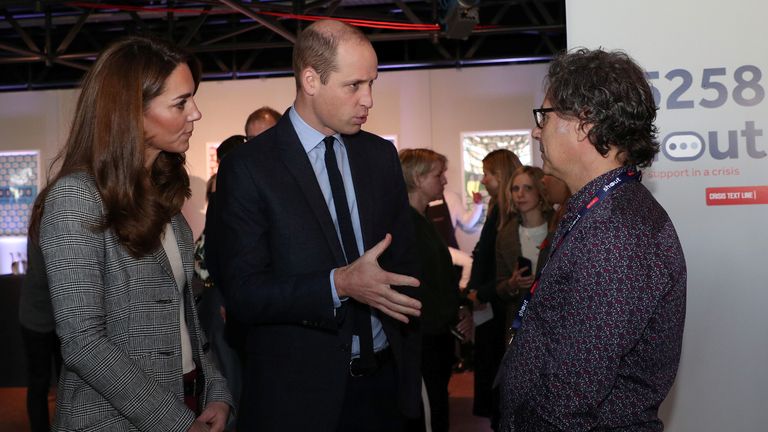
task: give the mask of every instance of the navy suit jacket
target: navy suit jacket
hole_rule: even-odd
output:
[[[246,379],[241,409],[241,424],[249,430],[337,430],[349,369],[352,319],[346,319],[346,305],[334,312],[329,276],[332,269],[346,265],[335,228],[312,167],[287,114],[275,126],[232,152],[221,163],[217,182],[219,253],[218,264],[228,311],[248,326]],[[364,247],[368,250],[391,232],[393,242],[378,261],[385,270],[416,276],[417,266],[413,252],[413,231],[406,191],[396,150],[389,142],[366,131],[344,137],[359,210]],[[397,364],[399,406],[407,416],[419,416],[420,373],[420,346],[418,320],[412,319],[408,326],[379,313]],[[417,299],[418,288],[394,287]]]

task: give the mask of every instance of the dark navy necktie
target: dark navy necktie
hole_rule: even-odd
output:
[[[348,264],[359,258],[359,253],[353,227],[342,176],[339,170],[334,148],[335,138],[327,135],[323,140],[325,144],[325,165],[331,188],[343,250]],[[353,333],[359,336],[360,344],[360,363],[365,366],[375,364],[373,348],[373,342],[371,322],[371,311],[369,306],[350,299],[353,310]]]

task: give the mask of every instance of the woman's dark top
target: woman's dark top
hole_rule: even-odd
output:
[[[424,335],[435,335],[448,333],[451,326],[455,325],[458,319],[458,311],[461,296],[458,286],[458,279],[454,269],[449,251],[443,240],[430,221],[429,221],[411,207],[411,212],[415,230],[415,241],[421,265],[421,295],[422,304],[421,327]]]
[[[19,309],[19,319],[22,326],[31,330],[42,333],[54,332],[55,324],[47,277],[40,247],[28,238],[27,243],[27,254],[28,262],[20,298]]]

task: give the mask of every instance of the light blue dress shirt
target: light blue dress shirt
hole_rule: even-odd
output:
[[[289,118],[308,157],[316,177],[335,227],[340,244],[343,244],[341,237],[329,179],[326,170],[324,156],[325,150],[324,135],[310,126],[300,117],[295,108],[291,107]],[[359,255],[363,256],[364,248],[359,213],[345,144],[340,134],[333,135],[341,145],[334,145],[334,150],[343,181]],[[388,342],[380,321],[372,308],[371,321],[373,335],[374,351],[378,352],[388,346]],[[331,292],[335,309],[341,307],[342,301],[339,297],[335,287],[334,278],[335,268],[330,273]],[[351,351],[353,357],[359,356],[360,350],[358,336],[353,336]]]

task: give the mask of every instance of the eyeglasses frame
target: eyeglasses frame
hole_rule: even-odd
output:
[[[554,108],[550,107],[548,108],[541,108],[533,109],[532,111],[535,123],[537,128],[541,129],[543,128],[542,124],[546,118],[544,114],[551,112],[555,112],[558,111]]]

